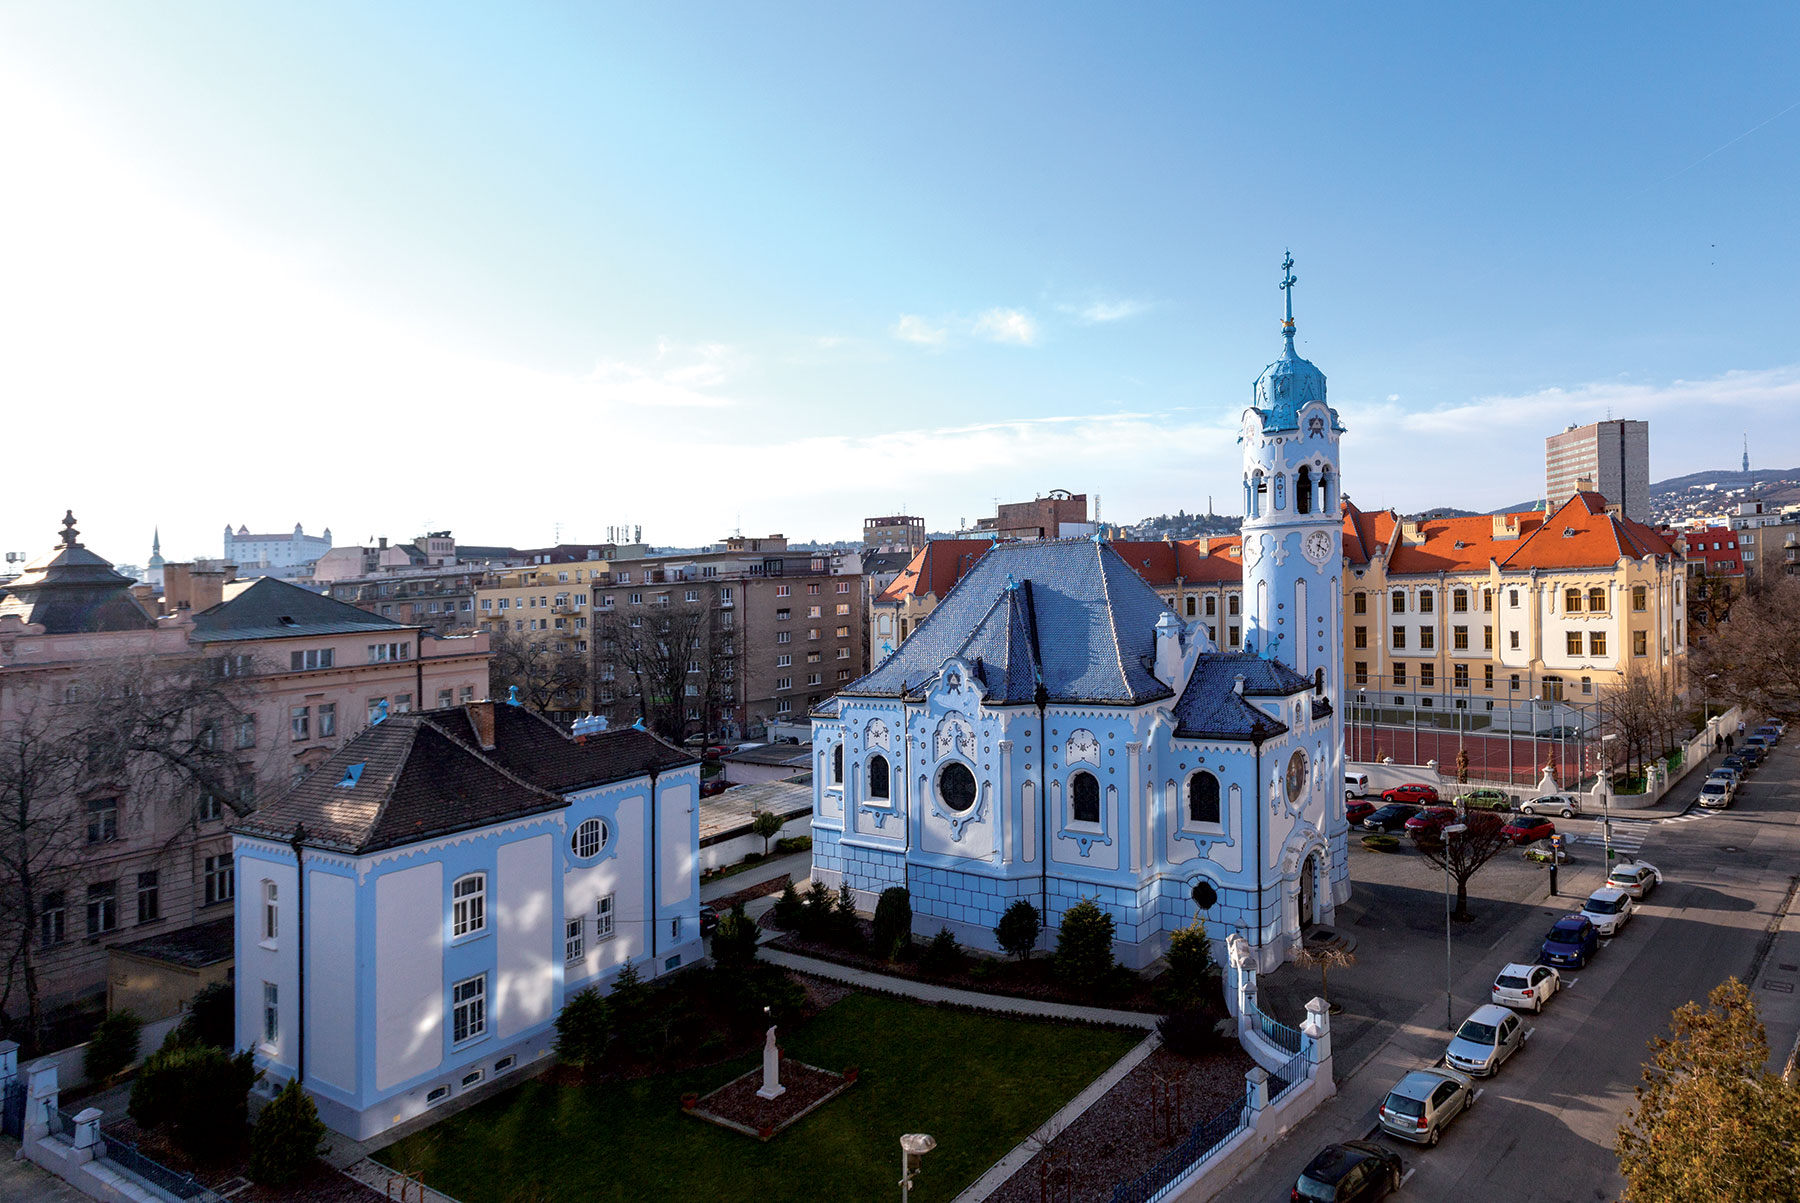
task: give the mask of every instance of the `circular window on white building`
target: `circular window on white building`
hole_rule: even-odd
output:
[[[584,821],[576,829],[571,838],[571,849],[574,856],[581,859],[591,858],[599,854],[605,847],[609,838],[608,827],[604,821],[596,818]]]
[[[969,767],[957,762],[951,762],[942,769],[938,776],[938,795],[946,807],[959,813],[969,810],[975,802],[977,789],[975,777]]]

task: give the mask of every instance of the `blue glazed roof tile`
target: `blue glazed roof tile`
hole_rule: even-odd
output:
[[[1247,653],[1202,653],[1175,708],[1177,736],[1253,739],[1266,739],[1289,730],[1286,724],[1266,714],[1246,699],[1254,697],[1287,697],[1312,690],[1312,684],[1282,663]],[[1241,674],[1245,679],[1242,697],[1236,691],[1236,677]]]
[[[1171,691],[1151,673],[1155,623],[1168,609],[1158,594],[1107,544],[1086,539],[999,544],[977,561],[903,644],[876,669],[841,692],[847,695],[897,696],[936,676],[949,658],[980,659],[984,683],[995,701],[1030,701],[1040,678],[1051,700],[1100,702],[1133,705],[1168,697]]]

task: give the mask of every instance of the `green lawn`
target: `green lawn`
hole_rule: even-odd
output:
[[[913,1203],[947,1202],[1141,1039],[1141,1035],[938,1009],[870,995],[852,995],[782,1040],[789,1056],[831,1070],[860,1065],[859,1083],[766,1144],[680,1113],[683,1091],[707,1092],[751,1068],[752,1058],[708,1069],[617,1084],[557,1089],[533,1080],[376,1153],[377,1160],[423,1174],[427,1183],[468,1203],[512,1203],[525,1200],[616,1201],[856,1201],[888,1198],[896,1194],[901,1133],[927,1131],[939,1141],[912,1193]]]

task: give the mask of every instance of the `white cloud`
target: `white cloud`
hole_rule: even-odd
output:
[[[943,326],[934,326],[922,317],[912,314],[903,314],[893,328],[894,336],[904,341],[924,346],[938,347],[944,345],[948,336],[948,331]]]
[[[1017,309],[995,307],[985,311],[976,318],[971,328],[971,334],[994,342],[1028,346],[1036,344],[1039,333],[1037,324],[1029,314]]]
[[[1686,418],[1700,411],[1747,409],[1792,413],[1800,409],[1800,364],[1758,370],[1734,370],[1706,380],[1676,380],[1663,384],[1614,381],[1588,383],[1565,388],[1554,386],[1528,393],[1479,397],[1466,402],[1403,415],[1399,420],[1405,429],[1422,434],[1451,434],[1498,427],[1530,427],[1548,435],[1571,423],[1581,424],[1605,418],[1609,412],[1620,419],[1645,419],[1658,414],[1679,414]]]
[[[1129,319],[1147,311],[1151,307],[1148,302],[1126,298],[1096,300],[1079,308],[1076,313],[1081,321],[1088,324],[1105,324]]]
[[[729,376],[727,361],[734,352],[725,344],[711,343],[685,346],[665,341],[658,342],[653,358],[646,364],[614,360],[599,362],[583,383],[593,386],[593,402],[644,407],[691,407],[714,408],[735,405],[733,398],[704,390],[723,384]]]

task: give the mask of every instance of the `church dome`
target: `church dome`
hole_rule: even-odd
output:
[[[6,585],[0,598],[0,615],[14,614],[27,623],[41,624],[49,634],[151,629],[156,623],[128,591],[132,582],[114,571],[110,563],[81,545],[72,512],[65,516],[60,544],[51,552],[28,565],[20,576]]]
[[[1298,410],[1310,402],[1326,402],[1326,377],[1314,364],[1298,355],[1294,348],[1291,321],[1284,333],[1286,342],[1282,356],[1264,370],[1255,383],[1253,406],[1263,413],[1263,426],[1266,431],[1299,429]]]

